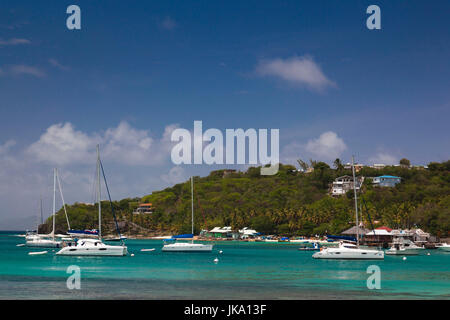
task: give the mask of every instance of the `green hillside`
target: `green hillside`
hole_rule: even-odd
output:
[[[354,204],[351,190],[345,197],[333,198],[328,195],[329,185],[335,178],[346,174],[351,175],[351,170],[345,170],[338,160],[334,169],[322,162],[312,162],[315,171],[308,173],[299,173],[293,165],[281,165],[278,174],[271,176],[261,176],[258,168],[251,167],[245,172],[237,172],[225,174],[224,170],[213,171],[206,177],[195,177],[195,208],[196,234],[202,229],[210,229],[216,226],[232,226],[233,230],[247,226],[268,234],[299,235],[336,234],[354,224]],[[428,169],[396,167],[386,167],[380,170],[365,167],[357,174],[367,177],[373,177],[386,174],[402,177],[402,182],[393,188],[372,187],[368,178],[363,183],[363,196],[368,209],[363,208],[363,218],[367,223],[367,212],[369,212],[372,220],[377,222],[375,226],[384,225],[394,228],[408,228],[416,226],[441,237],[448,236],[450,225],[450,161],[440,163],[429,163]],[[113,202],[121,227],[124,232],[145,234],[190,233],[190,185],[187,181],[142,198],[126,199]],[[96,206],[76,203],[67,207],[72,228],[97,228],[97,210]],[[132,212],[140,202],[151,202],[156,209],[152,215],[133,215]],[[113,231],[112,216],[109,202],[104,201],[102,205],[105,231]],[[64,213],[61,209],[57,215],[57,226],[60,231],[66,230]],[[50,219],[44,228],[49,229]]]

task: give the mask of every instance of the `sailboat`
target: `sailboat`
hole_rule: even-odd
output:
[[[26,240],[30,240],[38,237],[43,235],[39,235],[39,225],[42,224],[43,224],[43,220],[42,203],[42,198],[41,196],[40,203],[40,221],[38,217],[36,221],[36,230],[29,231],[27,230],[25,235],[24,236]]]
[[[36,234],[27,235],[26,240],[26,247],[38,247],[57,248],[61,247],[62,241],[55,239],[55,228],[56,206],[56,188],[57,174],[57,170],[55,167],[54,172],[54,181],[53,204],[53,225],[52,232],[47,235],[39,235],[36,230]],[[42,209],[42,201],[41,203],[41,211]]]
[[[211,252],[213,248],[213,244],[199,244],[193,242],[194,228],[194,210],[193,187],[193,177],[191,177],[191,208],[192,234],[192,238],[191,242],[177,242],[169,244],[165,244],[162,249],[162,251],[173,252]]]
[[[99,220],[98,239],[81,239],[73,246],[69,244],[56,253],[56,255],[77,256],[123,256],[127,255],[127,248],[124,244],[115,246],[106,244],[102,242],[101,215],[101,181],[100,176],[102,172],[104,179],[110,202],[112,207],[111,199],[102,164],[100,158],[99,147],[97,144],[97,178],[98,188],[97,193],[98,199],[98,212]],[[120,233],[117,227],[117,229],[120,238]]]
[[[358,206],[356,188],[356,180],[354,164],[354,159],[352,156],[352,162],[353,182],[354,192],[355,206],[356,216],[357,240],[356,244],[357,245],[343,241],[339,242],[339,247],[335,248],[327,248],[313,254],[313,259],[341,259],[378,260],[384,259],[384,252],[381,250],[361,249],[359,246],[359,235],[358,212]]]

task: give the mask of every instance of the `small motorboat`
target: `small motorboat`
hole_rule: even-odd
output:
[[[144,252],[148,252],[155,251],[155,248],[150,248],[152,249],[142,249],[139,251]]]
[[[319,251],[320,249],[320,245],[316,242],[312,244],[314,245],[312,246],[306,246],[306,245],[299,248],[297,249],[300,251]]]
[[[450,244],[444,243],[440,243],[442,244],[436,245],[436,248],[444,251],[450,251]]]
[[[397,238],[395,239],[394,239],[393,243],[390,249],[386,250],[385,253],[387,255],[418,255],[421,248],[422,247],[415,246],[415,244],[410,241],[409,242],[402,238]]]

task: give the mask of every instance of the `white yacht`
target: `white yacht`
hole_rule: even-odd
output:
[[[387,255],[418,255],[420,251],[415,248],[413,248],[405,246],[405,240],[395,239],[390,249],[386,250],[385,253]],[[419,247],[417,248],[421,249],[423,248]]]
[[[56,253],[57,255],[78,256],[123,256],[127,255],[127,246],[116,246],[108,245],[104,244],[101,240],[97,239],[80,239],[74,247],[70,245],[66,246]]]
[[[370,260],[375,259],[380,260],[384,259],[384,251],[381,250],[363,249],[359,247],[359,234],[357,234],[356,240],[357,238],[356,244],[349,243],[342,241],[339,243],[339,247],[335,248],[328,247],[330,248],[323,249],[318,252],[314,253],[312,257],[315,259],[353,259]],[[353,184],[354,190],[356,225],[358,231],[358,206],[356,190],[356,181],[354,165],[354,159],[352,158]]]
[[[98,188],[97,192],[98,200],[99,225],[98,234],[99,239],[82,239],[77,241],[75,245],[67,245],[57,252],[56,255],[75,256],[123,256],[127,255],[127,248],[122,242],[122,245],[107,245],[102,242],[101,231],[101,190],[100,175],[102,172],[110,202],[111,202],[109,191],[99,153],[99,147],[97,144],[97,178]],[[118,229],[117,230],[120,238],[120,233]]]
[[[416,245],[414,242],[408,239],[403,239],[403,241],[402,242],[405,248],[405,249],[414,250],[423,250],[426,248],[423,246],[421,247]]]
[[[450,251],[450,244],[444,243],[439,244],[441,245],[436,245],[436,248],[440,250],[446,251]]]
[[[335,248],[327,248],[313,254],[313,258],[318,259],[353,259],[357,260],[359,259],[370,260],[375,259],[377,260],[384,259],[384,252],[380,250],[364,249],[359,248],[357,245],[349,243],[344,242],[340,242],[339,247]]]
[[[169,244],[165,244],[162,249],[162,251],[173,252],[211,252],[213,248],[213,244],[199,244],[193,242],[194,228],[194,217],[193,182],[193,177],[191,177],[191,212],[192,216],[191,221],[192,219],[192,239],[190,243],[186,242],[177,242]]]

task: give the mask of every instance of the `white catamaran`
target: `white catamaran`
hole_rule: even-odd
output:
[[[97,144],[97,175],[98,191],[97,189],[98,203],[99,226],[98,233],[98,239],[82,239],[77,241],[76,245],[70,245],[66,246],[56,253],[57,255],[76,256],[123,256],[127,255],[127,248],[122,242],[122,245],[108,245],[102,242],[101,225],[101,183],[100,176],[102,171],[104,177],[107,190],[109,196],[109,191],[100,158],[99,150],[99,146]]]
[[[170,244],[165,244],[162,249],[162,251],[173,252],[211,252],[213,248],[213,244],[199,244],[193,242],[194,230],[194,211],[193,188],[193,177],[191,177],[191,211],[192,219],[191,217],[192,223],[192,239],[190,243],[186,242],[177,242]]]
[[[357,241],[356,245],[348,243],[341,241],[338,248],[327,248],[313,254],[312,258],[319,259],[358,259],[363,260],[384,259],[384,252],[381,250],[361,249],[359,246],[359,234],[357,234]],[[352,157],[353,184],[355,204],[357,233],[359,233],[358,216],[358,206],[356,188],[356,181],[354,164],[354,160]]]

